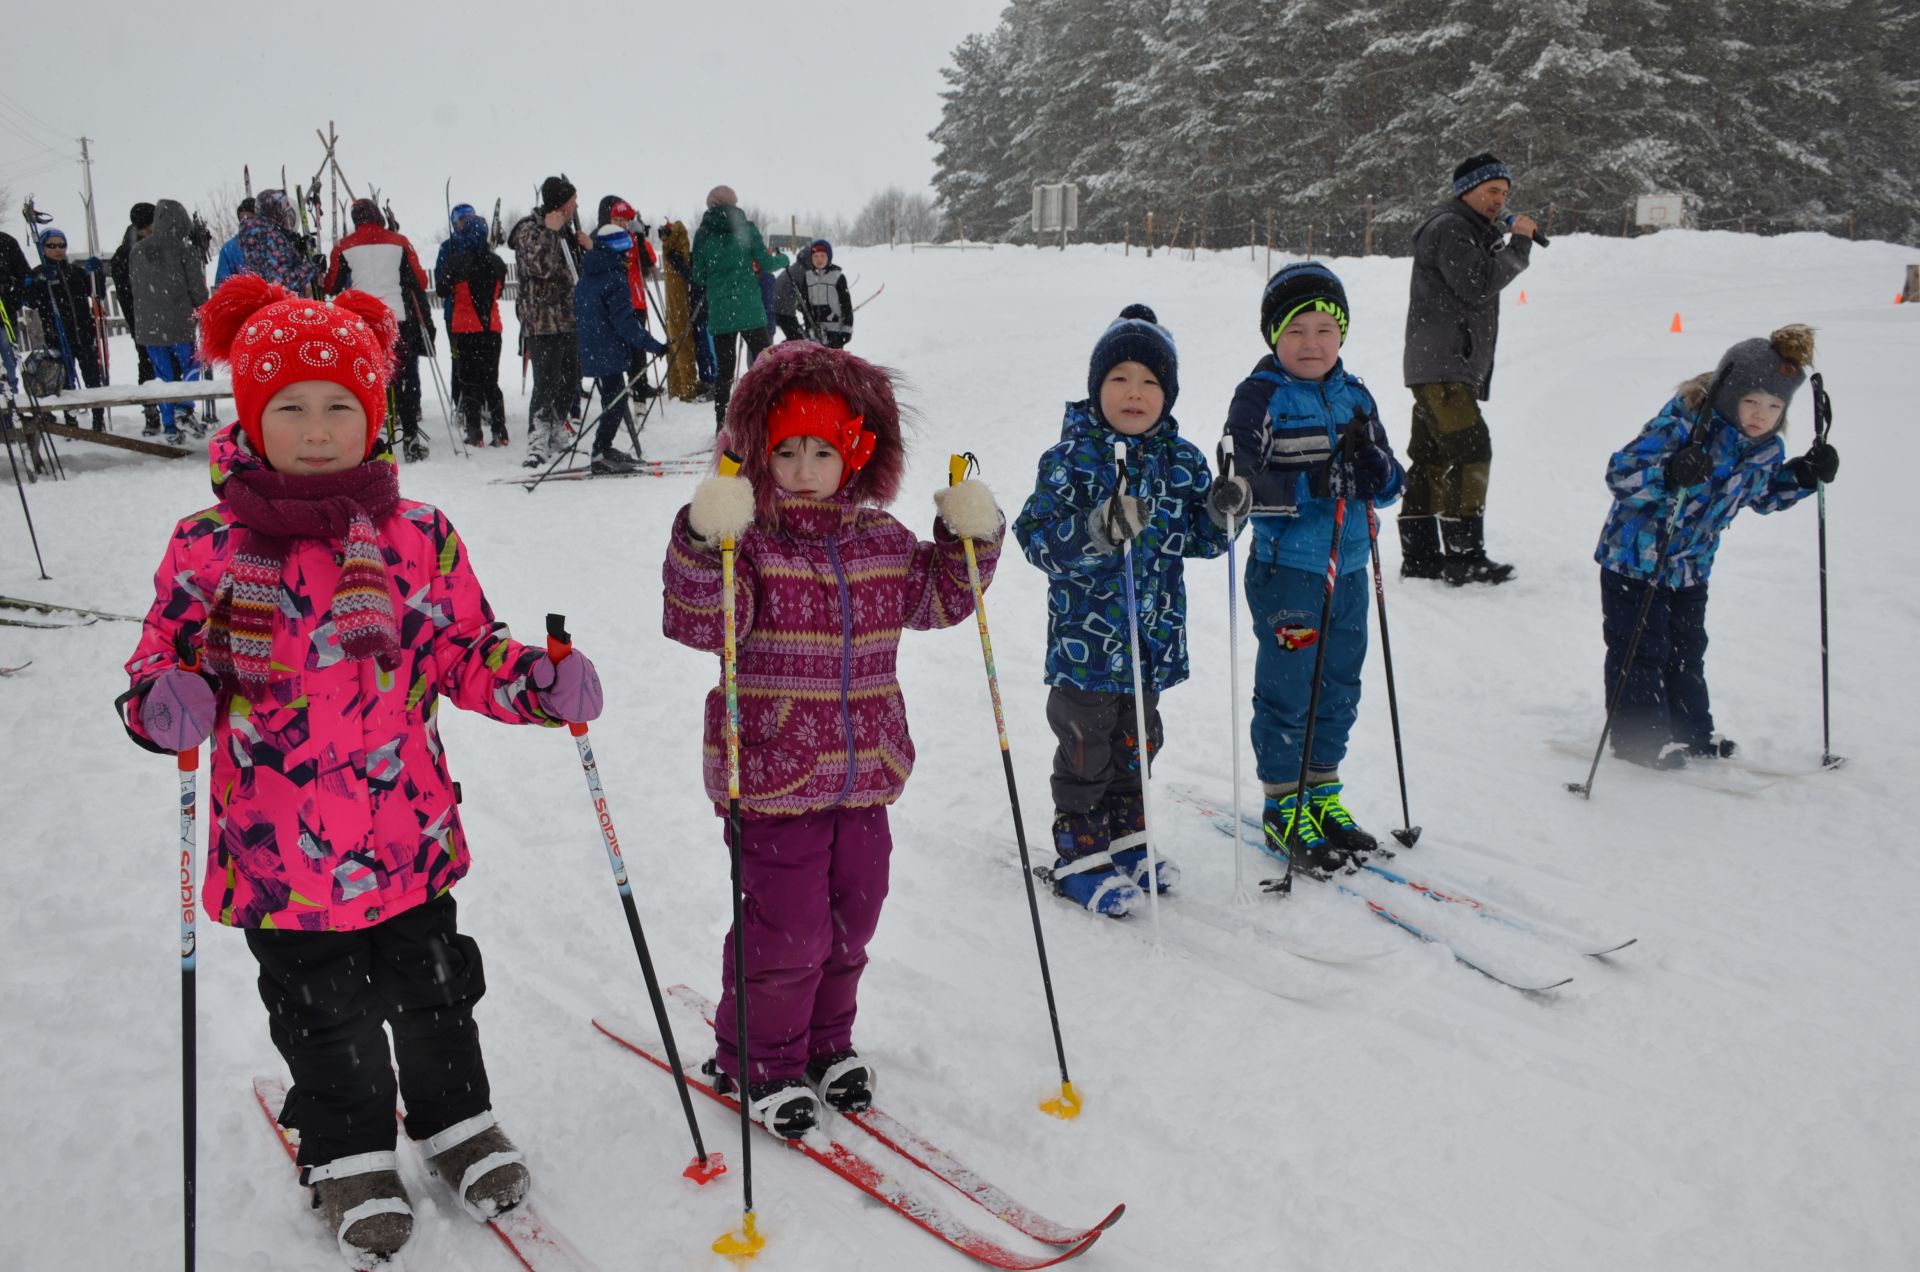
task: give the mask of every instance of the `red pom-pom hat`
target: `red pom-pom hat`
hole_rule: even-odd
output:
[[[281,390],[299,382],[317,380],[338,384],[352,392],[364,408],[367,420],[366,453],[371,454],[386,419],[386,385],[391,374],[397,329],[391,310],[375,296],[347,289],[329,302],[302,298],[254,275],[236,275],[216,290],[201,310],[201,357],[205,362],[226,362],[231,369],[236,411],[241,426],[257,453],[264,455],[260,420],[267,403]]]

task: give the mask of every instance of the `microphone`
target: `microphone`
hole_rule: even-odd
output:
[[[1543,249],[1550,247],[1550,242],[1547,236],[1537,226],[1530,237],[1535,245]],[[1509,212],[1504,215],[1503,222],[1510,230],[1515,220],[1515,215]]]

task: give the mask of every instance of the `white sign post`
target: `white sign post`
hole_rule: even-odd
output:
[[[1056,230],[1060,235],[1059,246],[1064,251],[1068,232],[1079,229],[1078,207],[1079,189],[1077,183],[1056,183],[1052,184],[1037,184],[1033,187],[1032,228],[1037,237]]]

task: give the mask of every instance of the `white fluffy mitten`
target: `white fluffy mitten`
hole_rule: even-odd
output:
[[[712,476],[702,480],[696,487],[689,508],[689,529],[704,545],[717,548],[726,539],[738,539],[752,523],[755,510],[754,490],[748,480],[737,476]]]
[[[940,518],[957,537],[981,540],[994,539],[1000,534],[1003,521],[1002,514],[986,484],[978,479],[968,479],[943,489],[936,490],[933,496]]]

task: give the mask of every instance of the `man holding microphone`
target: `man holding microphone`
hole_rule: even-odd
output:
[[[1453,197],[1427,214],[1416,230],[1404,356],[1405,381],[1415,396],[1406,489],[1398,521],[1403,550],[1401,577],[1441,579],[1454,586],[1504,583],[1514,568],[1487,558],[1484,540],[1484,513],[1492,452],[1490,432],[1478,405],[1489,397],[1497,337],[1499,293],[1528,266],[1534,242],[1546,245],[1532,218],[1504,213],[1512,182],[1509,168],[1492,154],[1477,154],[1454,168]]]

